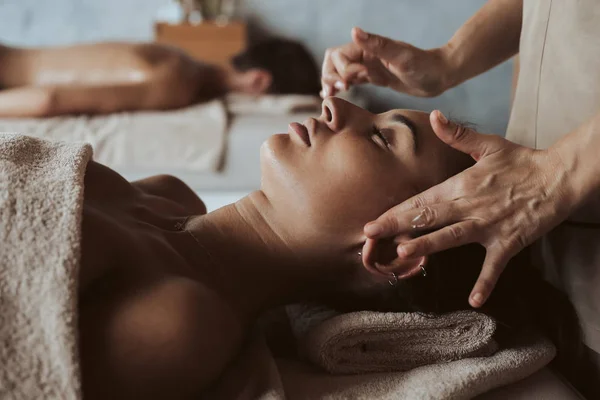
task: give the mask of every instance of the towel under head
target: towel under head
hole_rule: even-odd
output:
[[[332,373],[340,374],[397,371],[406,371],[420,366],[472,357],[489,356],[499,348],[493,338],[496,328],[495,321],[487,315],[472,311],[460,311],[438,316],[430,316],[418,313],[386,313],[367,311],[342,314],[337,315],[323,307],[294,306],[288,309],[299,345],[301,354],[317,365]]]

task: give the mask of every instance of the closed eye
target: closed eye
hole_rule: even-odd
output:
[[[383,133],[382,132],[377,126],[373,125],[371,135],[374,141],[379,145],[385,148],[390,148],[390,143]]]

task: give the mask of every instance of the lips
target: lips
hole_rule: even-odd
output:
[[[310,136],[307,127],[299,123],[295,122],[289,124],[289,128],[290,134],[294,134],[297,135],[309,148],[311,145]]]

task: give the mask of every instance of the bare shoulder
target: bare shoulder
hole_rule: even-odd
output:
[[[171,175],[162,174],[150,177],[130,183],[136,188],[147,195],[160,197],[172,201],[181,205],[191,214],[199,215],[206,214],[206,207],[204,203],[196,193],[184,182],[180,179]]]
[[[112,301],[100,301],[81,311],[83,390],[89,398],[129,399],[134,398],[157,399],[179,399],[196,398],[215,380],[238,351],[243,337],[242,325],[230,308],[216,292],[198,282],[179,277],[168,277],[143,288],[139,287],[114,297]]]

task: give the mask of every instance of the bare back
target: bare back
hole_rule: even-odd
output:
[[[8,88],[23,86],[73,84],[111,84],[140,82],[146,80],[151,76],[152,72],[173,57],[174,49],[156,45],[132,43],[107,42],[103,43],[45,48],[16,48],[4,47],[3,67],[1,75],[3,87]]]
[[[162,110],[182,107],[220,95],[219,88],[215,88],[214,67],[194,60],[176,48],[153,43],[118,43],[114,42],[45,48],[17,48],[0,45],[0,117],[42,117],[69,114],[100,114],[124,111],[147,110]]]

